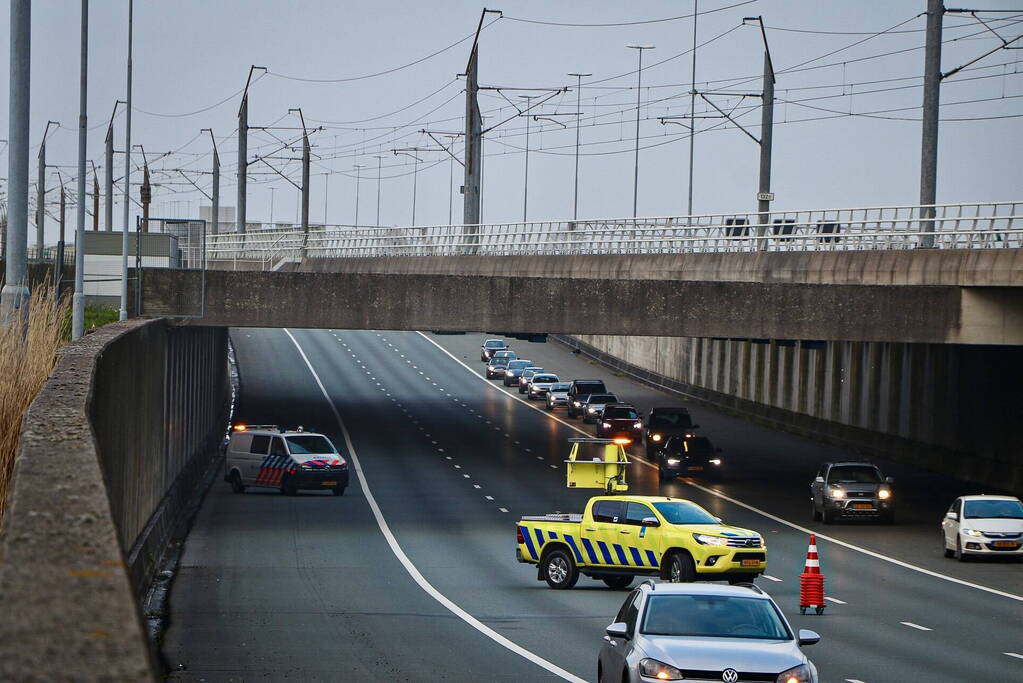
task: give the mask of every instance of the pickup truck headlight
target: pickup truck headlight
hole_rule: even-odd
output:
[[[801,665],[785,671],[778,675],[775,683],[808,683],[812,680],[808,665],[802,664]]]
[[[694,539],[699,543],[703,545],[722,546],[727,546],[728,542],[726,538],[701,534],[694,534]]]
[[[886,500],[890,498],[892,494],[890,490],[886,489],[880,489],[878,492],[878,498],[882,500]]]
[[[827,494],[829,498],[836,499],[842,499],[846,497],[846,493],[843,489],[836,487],[829,487],[827,490]]]
[[[642,676],[659,680],[669,681],[674,680],[683,680],[683,673],[677,668],[661,661],[649,658],[644,658],[640,663],[640,671]]]

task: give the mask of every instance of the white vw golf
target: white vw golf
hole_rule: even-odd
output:
[[[945,557],[955,557],[962,562],[969,557],[986,556],[1007,556],[1023,560],[1023,502],[1011,496],[979,495],[957,497],[941,522]]]

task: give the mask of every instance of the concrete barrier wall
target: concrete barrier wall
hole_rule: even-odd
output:
[[[581,336],[560,338],[608,364],[701,401],[763,423],[840,445],[868,456],[874,454],[1005,490],[1023,492],[1023,440],[1018,429],[1023,420],[1023,402],[1019,398],[1019,387],[1023,385],[1023,347],[1004,347],[864,342],[814,342],[667,337]]]
[[[182,525],[183,502],[192,496],[202,472],[213,463],[227,415],[229,394],[225,330],[169,327],[163,319],[110,324],[65,348],[49,381],[25,415],[0,546],[0,680],[145,680],[154,678],[155,670],[141,618],[139,600],[169,538]]]

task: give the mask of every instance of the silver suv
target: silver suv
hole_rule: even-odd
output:
[[[801,630],[796,637],[779,608],[769,596],[753,584],[734,585],[657,583],[647,580],[630,593],[613,623],[608,626],[598,658],[598,680],[604,683],[653,680],[726,681],[770,680],[780,683],[818,683],[817,670],[801,651],[799,646],[816,644],[821,637],[813,631]]]

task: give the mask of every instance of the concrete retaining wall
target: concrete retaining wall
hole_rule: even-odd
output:
[[[191,496],[200,475],[213,461],[227,415],[226,330],[170,328],[164,320],[127,322],[108,325],[65,348],[49,381],[26,413],[0,546],[0,680],[151,680],[155,672],[137,601],[149,581],[164,546],[182,521],[183,502]]]
[[[1019,398],[1019,387],[1023,385],[1023,347],[1006,347],[860,342],[813,342],[667,337],[635,337],[588,335],[562,339],[608,364],[701,401],[766,424],[839,445],[868,456],[874,454],[1005,490],[1023,492],[1023,440],[1018,429],[1023,420],[1023,402]]]

